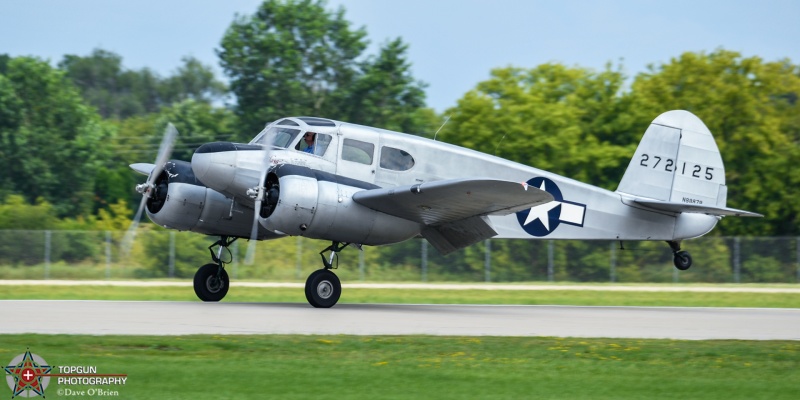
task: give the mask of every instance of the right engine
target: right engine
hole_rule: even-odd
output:
[[[366,183],[305,167],[288,164],[274,166],[267,175],[265,184],[266,198],[260,211],[261,222],[264,227],[277,233],[342,242],[376,245],[394,243],[406,240],[419,234],[421,228],[419,224],[370,209],[353,201],[351,196],[358,191],[378,187]]]

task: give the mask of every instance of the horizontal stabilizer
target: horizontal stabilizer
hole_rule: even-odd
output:
[[[147,163],[136,163],[134,164],[130,164],[130,167],[135,171],[139,173],[144,175],[149,176],[153,169],[155,168],[155,164]]]
[[[651,208],[664,211],[678,213],[684,212],[691,213],[699,213],[716,216],[728,216],[751,217],[763,217],[763,215],[747,211],[724,207],[719,207],[709,206],[654,200],[634,199],[635,203]]]

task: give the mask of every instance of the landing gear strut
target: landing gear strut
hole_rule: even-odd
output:
[[[676,241],[667,241],[673,251],[674,257],[674,264],[677,269],[682,270],[688,270],[692,265],[692,258],[688,251],[682,251],[680,246],[680,242]]]
[[[341,284],[339,278],[330,270],[336,267],[334,263],[338,263],[337,254],[351,243],[340,244],[339,242],[332,242],[332,244],[320,252],[324,268],[313,272],[307,279],[305,287],[305,294],[308,302],[315,308],[330,308],[338,302],[341,294]],[[325,254],[323,254],[328,251],[332,252],[327,260]]]
[[[228,247],[239,238],[230,239],[226,236],[222,236],[219,240],[210,246],[209,249],[213,263],[205,264],[199,268],[194,277],[194,290],[199,299],[206,302],[217,302],[224,298],[228,291],[229,287],[229,278],[227,273],[224,268],[225,261],[221,259],[223,249],[230,251]],[[215,246],[219,246],[216,253],[213,251]]]

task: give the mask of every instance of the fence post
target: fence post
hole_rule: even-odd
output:
[[[491,282],[491,243],[490,239],[486,239],[485,242],[485,282]]]
[[[297,251],[296,266],[296,279],[301,279],[302,269],[302,256],[303,250],[302,237],[297,235],[296,247]]]
[[[240,242],[237,241],[233,242],[232,256],[231,260],[232,268],[233,279],[238,279],[238,259],[239,247],[239,243]]]
[[[428,257],[428,246],[427,248],[428,242],[425,240],[421,240],[421,278],[422,282],[427,282]]]
[[[365,280],[365,259],[364,250],[360,248],[359,253],[359,272],[360,280],[363,281]]]
[[[174,278],[175,274],[175,232],[170,230],[169,252],[169,269],[168,274],[169,278]]]
[[[612,283],[616,282],[616,243],[611,241],[610,246],[610,282]]]
[[[111,231],[105,231],[105,247],[106,269],[105,273],[106,277],[106,280],[109,280],[111,276]]]
[[[797,268],[796,272],[797,274],[796,279],[796,283],[800,283],[800,237],[796,237],[796,268]]]
[[[51,239],[52,231],[46,229],[45,234],[45,253],[44,258],[45,264],[44,277],[45,281],[49,279],[50,270],[51,246]]]
[[[554,243],[552,240],[548,240],[548,261],[547,270],[548,282],[554,282]]]
[[[733,259],[734,275],[734,283],[740,283],[741,278],[740,275],[741,271],[740,248],[740,237],[736,236],[734,239]]]

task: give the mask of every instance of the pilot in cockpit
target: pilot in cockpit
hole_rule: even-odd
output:
[[[316,133],[312,132],[308,131],[310,132],[306,132],[304,136],[304,140],[307,146],[303,151],[307,153],[314,154],[314,152]]]

